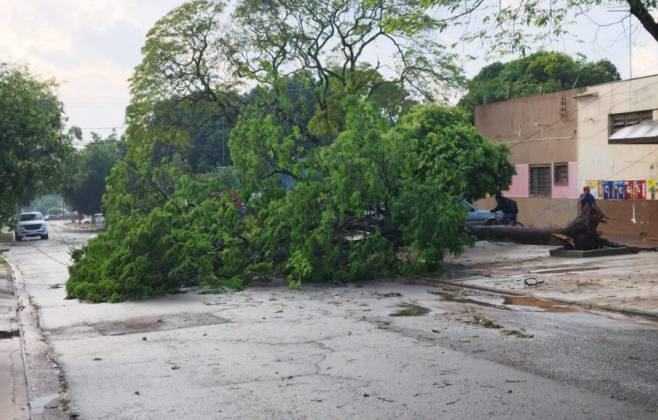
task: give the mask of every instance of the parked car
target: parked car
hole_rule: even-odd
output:
[[[42,213],[38,212],[26,212],[19,214],[18,221],[14,234],[16,240],[20,241],[25,237],[39,237],[45,240],[49,239],[48,224],[44,219]]]
[[[462,204],[467,208],[468,212],[465,218],[465,225],[495,225],[497,222],[497,217],[496,213],[490,211],[477,208],[467,201],[463,200]]]
[[[90,224],[92,223],[92,219],[91,216],[84,216],[80,221],[81,224]]]

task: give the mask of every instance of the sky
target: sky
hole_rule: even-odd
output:
[[[81,127],[87,141],[92,130],[102,135],[109,134],[113,128],[121,133],[124,123],[124,109],[130,98],[128,81],[133,69],[141,60],[141,49],[146,33],[158,18],[185,1],[181,0],[0,0],[0,61],[29,66],[32,72],[45,79],[55,79],[59,84],[57,91],[64,105],[69,124]],[[550,42],[545,48],[559,50],[573,54],[579,52],[591,59],[607,58],[615,64],[624,79],[629,76],[629,48],[628,25],[599,28],[595,22],[602,23],[621,18],[624,14],[603,10],[590,15],[591,19],[580,18],[572,30],[572,34]],[[658,73],[658,43],[641,29],[635,20],[632,26],[632,76],[637,77]],[[484,58],[463,64],[468,77],[473,75],[491,58]],[[458,52],[474,53],[466,49]]]

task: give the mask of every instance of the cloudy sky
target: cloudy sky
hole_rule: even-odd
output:
[[[91,130],[106,135],[114,127],[120,131],[124,123],[124,109],[129,99],[128,80],[133,68],[140,60],[140,50],[146,33],[158,18],[184,0],[0,0],[0,61],[26,64],[42,78],[55,78],[59,83],[58,90],[71,124],[82,127],[87,139]],[[588,19],[580,19],[572,37],[555,40],[549,47],[571,53],[580,52],[592,59],[607,58],[615,64],[624,78],[629,76],[628,32],[618,26],[596,30],[598,26]],[[654,41],[634,22],[632,58],[634,77],[658,73],[658,43]],[[592,17],[600,23],[620,18],[621,14],[602,10]],[[484,61],[467,63],[465,67],[469,76],[474,75]]]

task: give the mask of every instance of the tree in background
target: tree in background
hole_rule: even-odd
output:
[[[65,120],[61,104],[54,92],[54,82],[37,80],[28,70],[0,63],[0,226],[12,222],[21,206],[27,204],[39,194],[54,191],[62,178],[64,162],[72,152],[71,139],[72,133],[65,132]]]
[[[84,148],[73,153],[67,164],[66,176],[62,186],[62,195],[71,209],[83,214],[93,214],[101,211],[102,198],[105,191],[106,179],[112,167],[125,153],[125,142],[115,133],[110,134],[107,138],[103,139],[97,133],[92,133],[92,142],[86,144]]]
[[[475,105],[504,100],[520,96],[548,93],[568,89],[619,80],[620,76],[615,66],[608,60],[588,61],[582,56],[578,56],[574,59],[565,53],[540,51],[531,55],[504,63],[498,62],[483,67],[477,75],[468,82],[468,93],[460,100],[459,105],[472,116]]]
[[[61,213],[63,209],[63,197],[58,194],[48,194],[39,197],[32,201],[25,209],[35,210],[40,212],[44,215],[51,214],[55,215]]]

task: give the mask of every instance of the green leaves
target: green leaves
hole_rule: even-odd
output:
[[[70,136],[64,132],[64,118],[61,105],[53,91],[54,85],[53,81],[39,81],[26,70],[0,63],[0,226],[12,221],[21,205],[26,203],[39,194],[55,190],[62,177],[63,162],[72,151]]]
[[[66,178],[61,188],[64,197],[67,203],[72,209],[85,214],[93,214],[101,211],[101,202],[105,189],[105,181],[112,167],[125,153],[125,140],[119,139],[115,132],[104,140],[94,133],[94,141],[86,145],[82,150],[73,152],[66,166]]]
[[[460,106],[471,115],[474,111],[475,105],[527,95],[533,95],[618,80],[620,76],[613,64],[606,60],[591,62],[581,55],[574,58],[560,52],[540,51],[531,55],[505,63],[496,62],[481,69],[479,73],[468,84],[469,91],[460,101]]]

